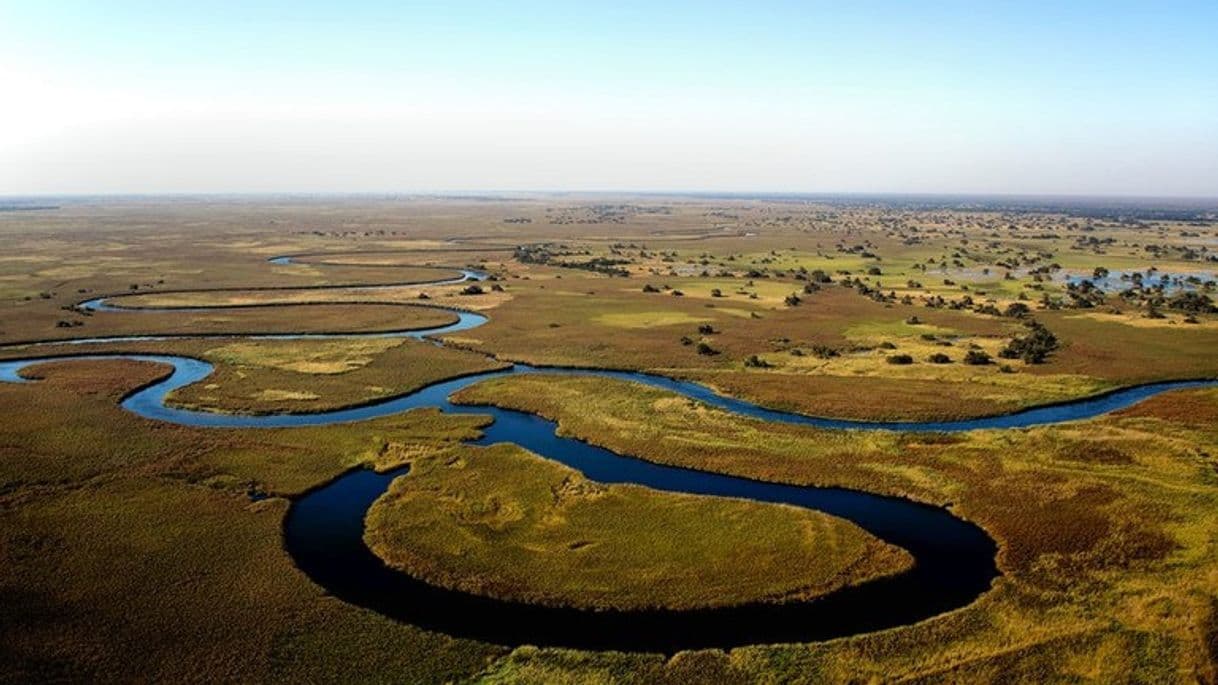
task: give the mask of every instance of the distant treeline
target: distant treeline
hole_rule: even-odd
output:
[[[700,197],[728,199],[746,199],[826,204],[852,208],[866,207],[902,210],[991,211],[997,212],[1062,214],[1074,217],[1120,221],[1147,221],[1218,222],[1218,199],[1058,196],[909,195],[890,194],[694,194]]]
[[[18,204],[0,204],[0,212],[32,211],[43,210],[57,210],[61,207],[57,205],[40,205]]]

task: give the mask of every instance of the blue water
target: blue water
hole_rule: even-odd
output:
[[[409,394],[354,407],[314,413],[257,415],[224,414],[166,406],[166,397],[174,391],[208,377],[214,369],[210,363],[193,358],[169,355],[89,354],[31,358],[0,362],[0,381],[21,382],[20,371],[34,364],[55,361],[123,358],[172,365],[173,374],[128,396],[121,406],[145,418],[185,425],[222,428],[278,428],[298,426],[318,426],[367,420],[424,407],[437,407],[453,413],[468,410],[449,403],[448,395],[475,383],[500,376],[543,373],[572,376],[592,376],[634,382],[670,391],[738,415],[774,422],[811,426],[815,428],[866,431],[875,430],[917,432],[957,432],[970,430],[1019,428],[1091,418],[1133,405],[1149,397],[1171,390],[1213,386],[1217,382],[1209,380],[1170,381],[1130,387],[1098,396],[996,416],[936,422],[874,422],[814,417],[766,408],[743,400],[722,396],[701,384],[637,372],[523,365],[446,380]],[[415,338],[471,329],[486,321],[484,316],[461,312],[461,321],[444,327],[393,334]],[[317,337],[345,337],[340,335],[300,336],[258,336],[282,339]]]
[[[1146,290],[1161,288],[1164,294],[1169,295],[1179,292],[1200,291],[1206,283],[1213,283],[1218,276],[1211,272],[1191,272],[1179,273],[1148,270],[1143,272],[1115,270],[1098,279],[1092,274],[1067,274],[1065,278],[1067,283],[1079,285],[1085,282],[1109,293],[1117,293],[1136,288],[1134,273],[1140,274],[1142,278],[1141,287]]]
[[[744,417],[828,429],[948,432],[1021,427],[1089,418],[1128,406],[1167,390],[1214,385],[1213,381],[1166,382],[1128,388],[1101,396],[994,417],[942,422],[865,422],[804,416],[718,395],[703,385],[654,375],[623,371],[517,366],[436,383],[412,393],[357,407],[308,414],[234,415],[167,407],[167,394],[207,377],[214,369],[208,362],[183,356],[135,354],[70,355],[0,361],[0,382],[27,382],[20,372],[42,362],[121,358],[170,365],[172,374],[125,397],[122,407],[150,420],[210,428],[284,428],[354,422],[432,406],[446,413],[488,415],[494,420],[472,444],[513,443],[578,470],[597,482],[637,484],[663,491],[741,498],[803,507],[838,516],[909,552],[916,561],[911,571],[844,589],[812,602],[767,603],[685,611],[587,611],[521,604],[437,588],[386,567],[362,541],[365,511],[405,469],[383,474],[357,469],[294,501],[285,521],[285,547],[300,569],[340,599],[415,625],[497,643],[672,652],[678,649],[824,639],[916,622],[974,601],[996,578],[995,544],[982,530],[942,509],[852,490],[794,486],[659,465],[557,435],[555,423],[534,415],[500,408],[453,405],[448,398],[454,392],[483,380],[509,375],[542,373],[613,378],[667,390]],[[249,336],[273,339],[397,336],[434,340],[434,336],[472,329],[488,321],[481,315],[452,310],[458,321],[431,329],[388,333]],[[87,302],[96,312],[130,311],[101,299]],[[111,342],[133,338],[93,338],[68,342]],[[457,282],[485,275],[467,271]]]

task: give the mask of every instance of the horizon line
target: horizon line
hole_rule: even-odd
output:
[[[891,198],[951,200],[981,199],[996,200],[1025,200],[1154,201],[1218,203],[1218,195],[1143,195],[1123,193],[1028,193],[929,191],[795,191],[773,190],[704,190],[550,189],[504,189],[470,188],[471,189],[349,190],[315,191],[303,190],[207,191],[136,191],[0,193],[0,201],[17,201],[31,199],[123,199],[132,198],[155,199],[293,197],[297,198],[344,197],[388,198],[401,197],[447,197],[456,199],[477,195],[508,199],[512,196],[570,196],[574,195],[676,197],[774,200],[800,198]]]

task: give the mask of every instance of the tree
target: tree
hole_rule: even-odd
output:
[[[1014,318],[1023,318],[1030,314],[1030,308],[1025,304],[1021,302],[1013,302],[1007,306],[1003,314],[1004,316]]]
[[[1025,335],[1015,337],[999,352],[999,356],[1005,359],[1022,359],[1025,363],[1034,364],[1043,363],[1049,354],[1058,348],[1058,339],[1045,326],[1035,321],[1028,321],[1026,325],[1030,331]]]

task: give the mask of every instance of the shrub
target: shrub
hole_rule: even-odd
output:
[[[886,358],[887,363],[895,365],[908,365],[913,363],[913,357],[907,354],[898,354],[896,355],[892,355]]]
[[[704,342],[698,342],[696,349],[698,354],[703,355],[709,356],[718,354],[718,351],[713,348],[708,344]]]
[[[1215,306],[1212,299],[1207,295],[1191,291],[1178,293],[1169,298],[1166,304],[1169,309],[1187,312],[1192,314],[1201,313],[1213,313],[1218,311],[1218,307]]]
[[[1030,312],[1030,308],[1025,304],[1021,302],[1015,302],[1008,305],[1003,313],[1004,316],[1015,318],[1022,318],[1027,316]]]
[[[1029,333],[1023,336],[1016,336],[999,352],[999,356],[1005,359],[1022,359],[1025,363],[1034,364],[1043,363],[1047,356],[1058,348],[1058,340],[1048,329],[1038,322],[1030,321],[1027,325],[1029,329]]]
[[[964,363],[968,365],[988,365],[992,363],[990,355],[983,351],[974,349],[967,352],[964,358]]]
[[[752,368],[770,368],[772,365],[754,354],[749,356],[744,363],[745,367]]]
[[[951,358],[947,355],[943,353],[934,353],[928,357],[928,361],[935,364],[948,364],[952,362]]]
[[[838,350],[829,346],[821,344],[814,344],[811,349],[815,357],[822,359],[827,359],[839,356]]]

